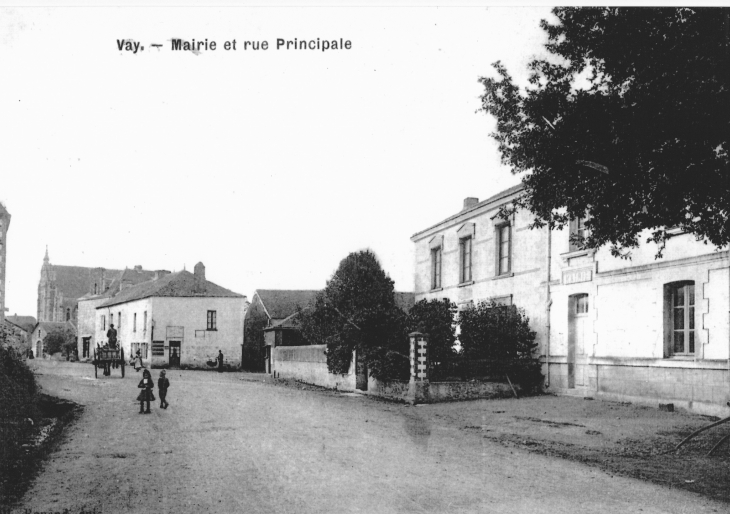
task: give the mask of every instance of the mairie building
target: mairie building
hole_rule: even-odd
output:
[[[536,335],[547,390],[557,393],[635,402],[651,405],[671,403],[678,407],[704,414],[725,416],[730,395],[730,261],[727,248],[719,250],[678,229],[672,231],[662,258],[656,259],[657,245],[645,243],[632,251],[630,260],[613,257],[608,248],[585,250],[571,245],[570,233],[584,233],[583,220],[575,220],[565,230],[530,229],[531,214],[521,210],[506,220],[498,215],[500,207],[511,204],[523,191],[521,184],[481,201],[467,197],[461,211],[411,237],[415,247],[415,300],[449,298],[460,308],[489,299],[524,308]]]

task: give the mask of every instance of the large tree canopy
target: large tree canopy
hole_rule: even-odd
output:
[[[401,374],[408,371],[408,341],[405,336],[403,311],[396,306],[393,280],[383,271],[375,255],[369,250],[352,253],[344,258],[323,291],[318,293],[312,306],[305,310],[300,308],[299,321],[304,338],[312,344],[327,344],[327,358],[329,370],[335,373],[347,373],[351,360],[353,350],[357,350],[368,367],[371,374],[378,378]]]
[[[540,27],[547,32],[550,58],[531,61],[529,87],[520,89],[500,61],[493,65],[500,77],[479,79],[485,88],[483,110],[497,118],[496,140],[504,162],[516,173],[524,173],[525,194],[515,207],[526,207],[535,215],[535,226],[564,227],[571,218],[589,216],[584,247],[596,248],[610,243],[614,255],[628,255],[630,248],[638,246],[640,232],[651,229],[650,241],[656,241],[663,248],[668,228],[678,227],[721,248],[729,243],[728,214],[730,207],[730,185],[728,137],[730,133],[730,16],[729,9],[646,8],[557,8],[552,11],[560,21],[554,25],[543,20]]]

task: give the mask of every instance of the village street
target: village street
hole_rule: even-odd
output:
[[[53,511],[121,513],[234,512],[244,513],[401,512],[482,512],[680,513],[725,512],[728,506],[697,495],[617,476],[578,463],[533,454],[487,440],[477,431],[461,430],[451,422],[422,414],[442,406],[414,407],[332,392],[305,390],[262,383],[256,374],[170,371],[170,409],[162,410],[155,404],[151,415],[140,415],[135,400],[140,375],[128,368],[125,380],[116,369],[110,377],[94,379],[92,365],[37,361],[31,364],[44,391],[86,405],[82,417],[72,425],[15,512]],[[451,408],[491,410],[489,401],[454,403]]]

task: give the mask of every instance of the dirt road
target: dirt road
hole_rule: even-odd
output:
[[[351,395],[277,387],[255,381],[255,375],[184,371],[170,371],[170,409],[162,410],[155,404],[152,415],[140,415],[135,400],[139,375],[94,379],[91,365],[38,362],[37,374],[44,391],[86,405],[79,422],[70,427],[60,446],[14,512],[53,511],[126,513],[207,512],[275,513],[506,512],[605,512],[680,513],[727,512],[727,506],[693,494],[609,474],[587,466],[499,445],[478,433],[425,414],[435,406],[411,407]],[[488,402],[471,402],[458,405],[466,409],[491,409]]]

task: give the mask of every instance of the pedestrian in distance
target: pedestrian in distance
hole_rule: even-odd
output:
[[[166,377],[166,370],[161,370],[158,381],[158,387],[160,399],[160,408],[166,409],[169,405],[166,399],[168,389],[170,385],[169,381]]]
[[[135,372],[139,372],[140,369],[144,368],[144,366],[141,355],[140,350],[137,350],[134,358],[134,362]]]
[[[221,350],[219,350],[219,353],[217,357],[218,365],[218,372],[222,372],[223,370],[223,362],[224,358]]]
[[[137,398],[140,403],[140,409],[139,413],[143,413],[147,414],[151,413],[150,408],[150,402],[155,400],[155,397],[153,393],[154,383],[149,370],[145,369],[143,372],[142,380],[138,383],[138,388],[142,389]],[[146,410],[143,408],[146,401]]]

